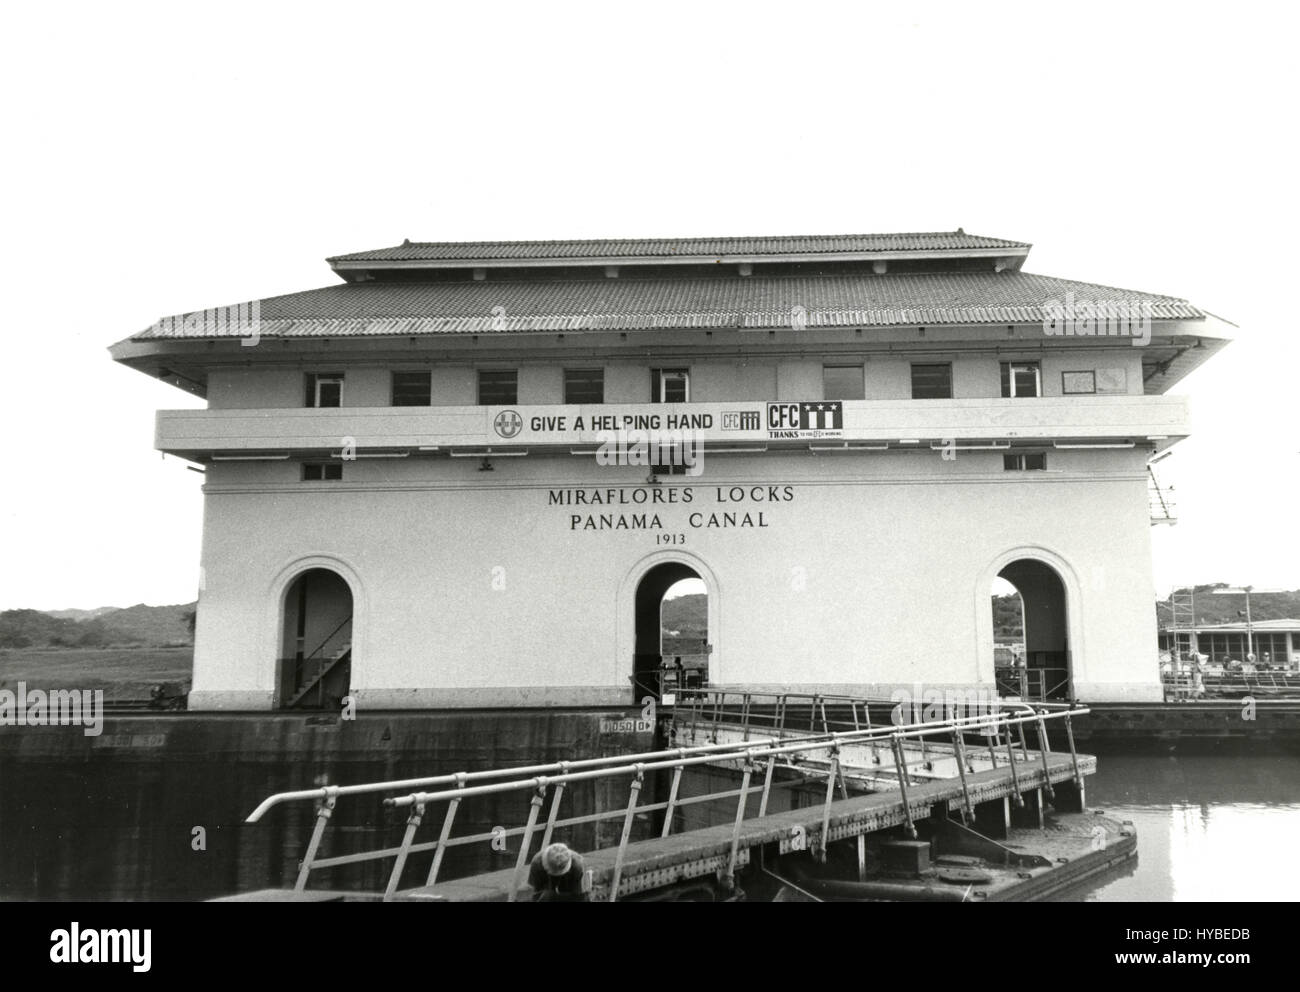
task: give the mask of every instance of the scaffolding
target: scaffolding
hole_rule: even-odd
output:
[[[1194,588],[1190,587],[1176,588],[1170,594],[1170,621],[1167,630],[1170,655],[1175,672],[1181,672],[1187,669],[1195,659],[1196,647],[1194,628],[1195,624],[1195,605]]]

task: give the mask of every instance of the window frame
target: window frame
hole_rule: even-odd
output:
[[[421,407],[432,406],[432,370],[392,370],[390,376],[390,405],[394,407]],[[424,402],[398,402],[398,376],[412,377],[419,376],[423,377],[424,383],[427,387],[426,398]]]
[[[953,399],[953,362],[910,362],[911,388],[911,398],[915,400]],[[946,369],[947,377],[947,395],[941,396],[917,396],[917,390],[916,371],[921,368],[931,369],[940,368]]]
[[[567,367],[562,370],[563,380],[562,384],[564,405],[603,405],[605,401],[605,367],[600,367]],[[581,399],[574,399],[569,396],[570,382],[569,377],[571,373],[592,375],[598,373],[600,398],[595,400]]]
[[[690,403],[690,367],[672,367],[670,368],[656,368],[652,370],[652,403]],[[670,377],[675,378],[680,378],[684,387],[684,398],[680,400],[666,400],[665,395],[665,386]]]
[[[1000,362],[1000,389],[1002,398],[1041,398],[1043,394],[1041,360],[1012,360]],[[1016,388],[1018,371],[1027,371],[1032,369],[1034,376],[1033,393],[1018,394]]]
[[[335,461],[326,461],[324,462],[303,462],[301,470],[301,481],[308,482],[321,482],[342,481],[342,463]],[[320,474],[316,477],[312,477],[313,470]]]
[[[476,406],[514,406],[519,405],[518,394],[519,396],[518,367],[514,368],[480,368],[476,370]],[[508,373],[513,376],[513,399],[507,400],[495,400],[488,402],[484,401],[483,380],[485,375],[499,375]]]
[[[1046,452],[1016,452],[1003,454],[1003,471],[1046,471],[1047,467],[1046,458]],[[1038,464],[1029,464],[1031,459],[1040,463]]]
[[[330,409],[342,407],[345,373],[341,372],[307,372],[305,383],[305,407],[310,408]],[[321,404],[321,388],[323,384],[336,384],[338,388],[338,402],[330,404]]]

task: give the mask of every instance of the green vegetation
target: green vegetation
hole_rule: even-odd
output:
[[[72,688],[105,690],[105,699],[148,699],[152,685],[167,682],[190,682],[193,654],[190,647],[166,649],[18,649],[0,650],[0,688],[14,690],[20,680],[30,689]]]

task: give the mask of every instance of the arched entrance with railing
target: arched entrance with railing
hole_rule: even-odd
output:
[[[999,665],[995,673],[1000,694],[1038,701],[1065,701],[1072,697],[1070,625],[1066,586],[1061,576],[1051,565],[1037,558],[1019,558],[1005,564],[997,573],[997,577],[1019,594],[1024,649],[1008,664]]]
[[[690,686],[702,686],[718,678],[716,646],[720,633],[718,585],[710,569],[694,557],[680,551],[656,552],[636,564],[622,584],[619,594],[619,657],[626,660],[630,654],[631,672],[625,667],[619,677],[631,679],[635,702],[648,695],[658,698],[664,690]],[[665,631],[665,600],[686,592],[670,609],[672,630]]]
[[[301,572],[286,586],[282,605],[278,671],[280,708],[285,709],[337,709],[350,690],[354,607],[351,588],[342,575],[328,568],[314,567]]]

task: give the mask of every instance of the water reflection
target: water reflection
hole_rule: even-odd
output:
[[[1103,755],[1096,776],[1088,780],[1088,804],[1120,819],[1132,820],[1137,829],[1139,858],[1136,868],[1098,880],[1068,894],[1070,898],[1101,901],[1291,901],[1300,889],[1300,860],[1289,854],[1300,831],[1300,757]]]

